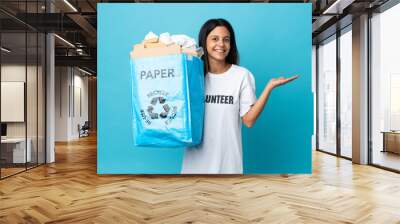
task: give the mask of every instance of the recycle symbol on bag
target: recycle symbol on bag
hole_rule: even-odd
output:
[[[164,97],[158,96],[157,97],[153,97],[150,102],[151,106],[150,104],[147,108],[147,112],[150,118],[152,119],[156,119],[160,118],[163,119],[167,118],[171,109],[171,107],[166,103],[166,99]],[[163,110],[162,112],[158,113],[154,111],[156,106],[158,103],[162,106]],[[176,111],[175,107],[174,108]]]
[[[178,107],[176,106],[171,106],[167,103],[166,102],[167,100],[165,96],[169,94],[161,90],[156,90],[146,95],[151,99],[149,104],[146,109],[140,109],[140,114],[141,118],[147,125],[151,125],[153,120],[158,120],[159,118],[163,121],[165,125],[168,125],[176,118],[177,114]],[[159,95],[161,94],[162,96]]]

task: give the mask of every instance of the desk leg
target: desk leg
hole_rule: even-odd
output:
[[[381,133],[383,134],[383,150],[380,152],[386,152],[386,134],[385,133]]]

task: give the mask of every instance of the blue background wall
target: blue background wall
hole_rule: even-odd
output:
[[[243,128],[244,173],[311,173],[311,138],[313,130],[313,99],[311,89],[311,4],[266,4],[254,3],[252,4],[98,4],[98,166],[98,174],[117,174],[136,173],[159,174],[180,173],[183,154],[183,149],[148,148],[133,146],[131,124],[132,118],[130,92],[130,73],[129,54],[133,45],[140,42],[149,31],[157,33],[168,32],[172,34],[186,34],[197,39],[199,29],[205,21],[211,18],[225,18],[233,25],[240,54],[240,65],[249,69],[255,75],[257,97],[271,78],[283,75],[301,74],[300,78],[292,83],[278,88],[273,91],[264,111],[252,129]]]

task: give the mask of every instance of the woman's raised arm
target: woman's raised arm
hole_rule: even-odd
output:
[[[281,77],[277,78],[272,78],[269,82],[265,87],[262,93],[258,99],[255,103],[246,114],[242,117],[242,121],[248,128],[252,127],[259,116],[263,110],[271,92],[275,87],[283,85],[296,79],[300,76],[296,75],[288,78]]]

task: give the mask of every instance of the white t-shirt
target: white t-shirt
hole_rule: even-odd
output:
[[[241,117],[245,115],[251,107],[256,102],[255,91],[255,83],[253,75],[246,69],[236,65],[232,65],[227,71],[221,74],[208,73],[205,78],[205,110],[203,140],[200,145],[185,150],[182,169],[182,174],[239,174],[243,173],[242,156]]]

